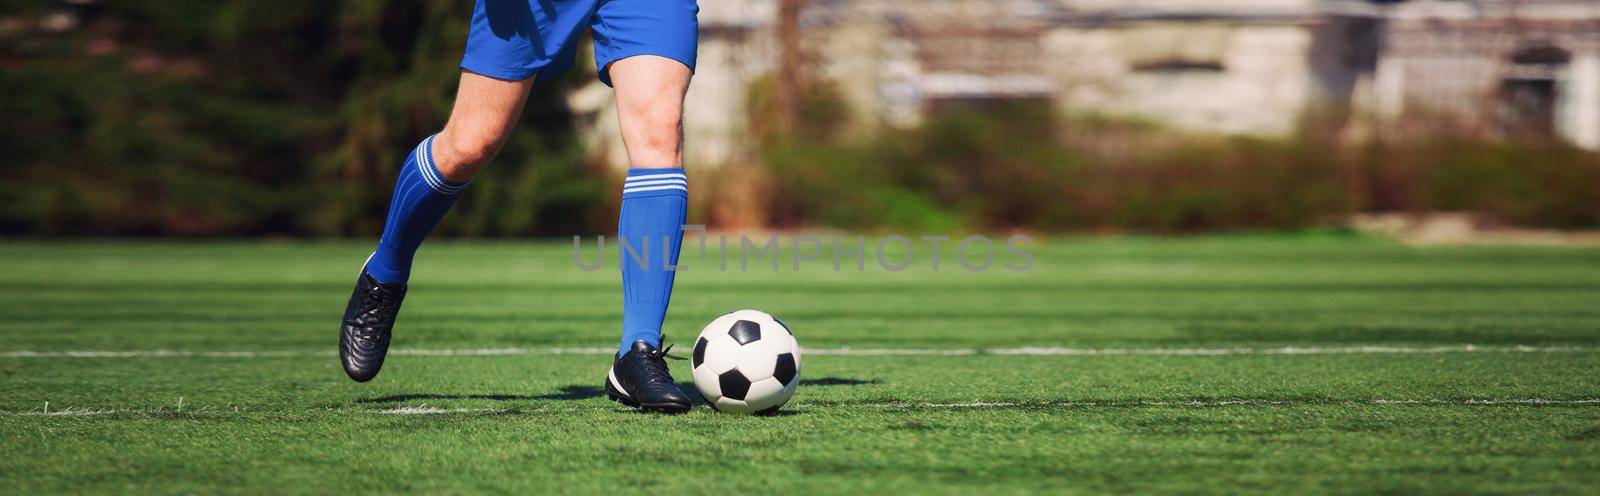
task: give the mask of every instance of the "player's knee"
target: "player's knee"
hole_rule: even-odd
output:
[[[674,153],[679,149],[681,140],[678,128],[675,126],[671,126],[673,127],[656,130],[645,133],[643,147],[648,151],[656,153]]]
[[[641,131],[640,135],[641,141],[640,146],[646,151],[654,153],[674,153],[680,148],[682,137],[681,120],[677,112],[663,112],[652,115],[647,115],[644,120],[646,124]]]
[[[448,180],[456,182],[463,182],[472,178],[492,160],[500,148],[500,142],[492,137],[474,136],[469,134],[461,135],[451,135],[447,134],[440,137],[444,142],[442,147],[436,146],[436,164],[443,176]],[[445,152],[443,157],[438,156],[441,150]]]

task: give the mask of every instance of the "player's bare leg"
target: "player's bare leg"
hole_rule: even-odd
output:
[[[410,154],[401,169],[382,238],[377,249],[363,267],[341,323],[340,358],[347,375],[357,381],[369,381],[377,375],[386,356],[393,324],[405,295],[413,257],[424,238],[431,232],[460,195],[470,180],[493,158],[513,130],[533,80],[508,81],[463,71],[452,113],[443,131],[426,139]]]
[[[433,151],[435,163],[445,179],[455,182],[466,182],[476,176],[497,154],[514,129],[534,81],[530,78],[518,81],[502,80],[463,71],[449,120],[439,134]]]
[[[620,131],[632,165],[624,187],[617,239],[645,252],[645,263],[623,256],[624,324],[620,349],[606,380],[607,395],[615,401],[653,411],[676,413],[687,411],[693,404],[674,382],[665,363],[666,350],[661,349],[662,327],[672,287],[673,272],[666,268],[677,263],[688,186],[681,168],[683,102],[692,71],[684,63],[665,57],[642,55],[622,59],[610,64],[609,73],[615,89]]]
[[[682,117],[685,97],[691,77],[690,69],[677,60],[651,55],[643,55],[623,59],[611,64],[610,73],[614,86],[618,110],[619,128],[632,168],[680,168],[682,156]]]

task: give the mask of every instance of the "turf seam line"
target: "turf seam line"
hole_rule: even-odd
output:
[[[1015,356],[1192,356],[1271,355],[1375,354],[1510,353],[1589,353],[1600,352],[1597,347],[1512,345],[1504,346],[1463,345],[1414,347],[1396,346],[1316,346],[1312,345],[1265,348],[1081,348],[1047,347],[927,349],[909,348],[807,348],[801,351],[806,355],[853,356],[963,356],[986,355]],[[67,351],[0,351],[0,358],[262,358],[334,356],[334,352],[279,350],[256,351],[113,350],[71,350]],[[394,349],[390,354],[405,356],[488,356],[550,354],[602,355],[616,353],[613,348],[555,347],[512,348],[425,349]]]

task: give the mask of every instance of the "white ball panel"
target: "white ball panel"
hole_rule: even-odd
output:
[[[745,402],[724,397],[715,401],[715,405],[719,411],[731,413],[749,414],[754,411]]]
[[[772,377],[778,355],[771,350],[770,340],[763,339],[744,345],[739,349],[738,370],[747,378],[754,381]]]
[[[752,384],[745,400],[746,404],[754,411],[759,411],[782,404],[787,401],[788,395],[784,394],[785,386],[776,379],[770,377]]]
[[[713,402],[722,396],[718,379],[718,374],[712,371],[709,366],[703,365],[693,370],[693,376],[696,387],[704,398],[709,402]]]
[[[739,365],[740,350],[741,346],[738,342],[724,332],[720,336],[708,337],[708,344],[705,352],[704,361],[701,366],[716,374],[720,374],[732,370]]]
[[[725,335],[732,325],[739,320],[732,312],[718,317],[703,328],[699,336],[709,340],[721,335]]]
[[[763,337],[762,341],[776,354],[788,353],[793,351],[795,340],[779,326],[774,325],[772,326],[763,328]]]
[[[792,347],[792,352],[796,367],[797,377],[802,368],[801,361],[802,350],[797,341],[791,335],[790,340]]]

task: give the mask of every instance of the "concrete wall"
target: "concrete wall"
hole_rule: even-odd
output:
[[[1291,133],[1314,94],[1309,55],[1314,31],[1303,25],[1233,24],[1222,20],[1202,23],[1145,22],[1119,26],[1062,27],[1051,31],[1045,38],[1045,49],[1052,61],[1049,72],[1059,86],[1056,102],[1066,112],[1089,112],[1144,119],[1195,132],[1276,136]],[[1149,59],[1148,51],[1160,49],[1140,45],[1168,43],[1167,38],[1217,45],[1200,53],[1179,56],[1196,63],[1214,61],[1219,67],[1140,68],[1140,59]]]
[[[1553,127],[1557,134],[1576,145],[1600,151],[1600,2],[1560,0],[1522,3],[1499,0],[1460,1],[1416,0],[1399,5],[1387,13],[1387,23],[1370,99],[1358,102],[1356,106],[1374,110],[1381,128],[1394,128],[1404,120],[1418,118],[1443,119],[1460,128],[1494,136],[1501,107],[1499,91],[1506,80],[1525,76],[1528,68],[1512,63],[1511,56],[1521,49],[1540,46],[1554,47],[1570,53],[1570,61],[1554,73],[1557,90]]]

